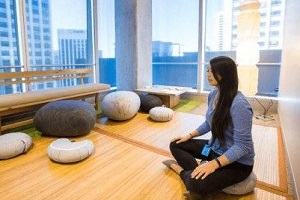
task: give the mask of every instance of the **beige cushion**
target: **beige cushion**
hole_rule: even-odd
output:
[[[129,91],[115,91],[117,92],[112,92],[106,95],[103,99],[101,103],[101,109],[104,114],[105,115],[110,119],[120,121],[124,121],[133,118],[137,113],[140,107],[141,101],[140,102],[140,98],[135,92]]]
[[[86,84],[78,86],[74,86],[57,88],[44,90],[33,91],[22,93],[8,94],[4,95],[0,95],[0,111],[7,110],[11,107],[15,108],[22,107],[29,105],[32,105],[39,104],[42,102],[49,102],[53,100],[56,100],[65,99],[61,97],[73,97],[82,96],[82,94],[90,94],[94,93],[98,91],[109,90],[110,86],[106,84],[92,83],[88,84]]]
[[[249,177],[245,179],[245,180],[241,182],[228,187],[224,189],[223,188],[223,193],[224,192],[228,194],[241,195],[246,194],[253,191],[255,187],[257,180],[257,178],[253,171],[249,176]]]
[[[165,107],[156,107],[152,108],[149,112],[149,115],[152,120],[157,121],[162,121],[162,122],[166,121],[170,121],[172,119],[174,112],[172,109]]]
[[[24,153],[28,151],[28,150],[32,145],[32,138],[28,135],[25,133],[19,132],[15,132],[13,133],[8,133],[0,136],[0,159],[7,159],[12,158],[16,156]]]
[[[86,158],[91,155],[94,151],[94,146],[91,140],[86,140],[75,142],[73,142],[66,138],[61,138],[52,142],[49,146],[47,152],[50,159],[57,162],[62,163],[71,163],[80,161]]]

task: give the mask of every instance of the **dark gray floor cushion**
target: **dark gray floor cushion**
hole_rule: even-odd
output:
[[[163,104],[162,100],[157,96],[149,94],[140,94],[139,96],[141,100],[140,110],[146,113],[149,113],[150,110],[155,107],[162,106]]]
[[[57,162],[62,163],[70,163],[77,162],[83,160],[91,155],[94,151],[94,145],[92,141],[87,139],[86,140],[78,141],[72,141],[66,138],[59,138],[51,143],[47,149],[47,153],[50,159]]]
[[[28,150],[32,145],[32,138],[28,135],[26,133],[18,132],[12,132],[14,133],[9,133],[2,135],[0,135],[0,159],[7,159],[12,158],[16,156],[24,153],[28,151]]]
[[[94,126],[96,121],[96,112],[94,107],[89,103],[83,101],[71,100],[63,100],[49,103],[44,106],[38,110],[34,117],[34,124],[37,130],[41,132],[43,136],[44,135],[63,137],[68,137],[84,135],[89,133]]]

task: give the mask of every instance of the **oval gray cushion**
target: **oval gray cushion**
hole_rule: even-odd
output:
[[[40,108],[37,112],[34,117],[34,124],[37,130],[41,132],[43,136],[44,135],[64,137],[68,137],[84,135],[89,133],[94,126],[96,121],[96,112],[94,107],[89,103],[83,101],[71,100],[63,100],[49,103]]]
[[[228,194],[241,195],[246,194],[253,191],[255,187],[257,180],[257,178],[253,171],[245,180],[241,182],[228,187],[224,189],[223,188],[223,192],[227,193]]]
[[[142,94],[140,95],[139,96],[141,101],[140,110],[146,113],[149,113],[150,110],[155,107],[162,106],[163,104],[162,100],[157,96],[149,94]]]
[[[173,117],[174,111],[172,109],[165,107],[156,107],[152,108],[149,112],[149,115],[152,120],[157,121],[165,122],[166,121],[170,121]]]
[[[86,158],[91,155],[94,151],[94,146],[91,140],[85,140],[77,142],[73,142],[66,138],[61,138],[52,142],[49,146],[47,150],[47,153],[50,159],[60,163],[71,163],[80,161]]]
[[[0,136],[0,159],[7,159],[12,158],[16,156],[24,153],[28,151],[28,150],[32,145],[32,138],[28,135],[25,133],[19,132],[15,132],[13,133],[8,133]]]
[[[117,91],[108,94],[104,97],[101,103],[101,108],[103,112],[108,118],[113,120],[122,121],[127,120],[135,116],[139,109],[141,104],[139,96],[134,92],[130,91]]]

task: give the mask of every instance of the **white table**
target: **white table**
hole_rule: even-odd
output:
[[[193,88],[183,87],[165,86],[147,86],[149,87],[139,88],[134,91],[152,94],[161,98],[162,101],[165,106],[170,108],[178,104],[180,100],[180,95]]]

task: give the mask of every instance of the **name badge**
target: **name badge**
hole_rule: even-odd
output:
[[[202,150],[201,154],[207,157],[209,154],[211,149],[209,145],[205,145]]]

